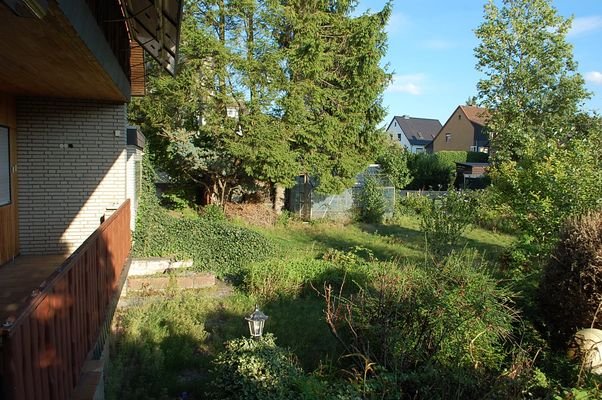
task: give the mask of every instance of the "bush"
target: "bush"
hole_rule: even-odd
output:
[[[469,152],[463,151],[441,151],[433,154],[426,153],[412,154],[408,156],[408,166],[412,179],[407,188],[414,190],[445,190],[454,184],[456,177],[456,162],[487,162],[488,155],[484,153]]]
[[[546,321],[554,346],[564,347],[577,330],[591,327],[602,328],[602,211],[587,213],[579,217],[569,219],[562,229],[559,242],[543,274],[540,289],[541,310]]]
[[[303,379],[303,373],[292,353],[277,346],[274,337],[268,334],[258,340],[244,338],[232,340],[226,343],[226,350],[218,355],[213,363],[214,367],[212,371],[213,378],[212,385],[214,389],[211,398],[218,399],[262,400],[267,399],[278,400],[299,399],[298,381]]]
[[[364,184],[357,198],[358,217],[360,221],[368,223],[381,223],[383,219],[386,209],[386,203],[382,192],[376,180],[371,177],[367,177],[364,182]]]
[[[420,226],[425,235],[426,247],[429,252],[437,258],[443,257],[452,250],[460,238],[462,234],[475,219],[475,214],[476,202],[472,193],[468,191],[463,191],[449,190],[447,194],[430,200],[430,204],[422,210],[420,215],[421,219]]]
[[[137,218],[137,228],[134,234],[133,255],[137,257],[169,257],[175,259],[183,259],[192,258],[196,270],[212,271],[222,278],[233,280],[239,279],[243,268],[249,262],[265,259],[274,252],[274,244],[261,234],[232,224],[222,220],[222,213],[215,210],[210,213],[211,217],[199,219],[181,218],[172,215],[160,206],[152,182],[152,166],[147,162],[144,168],[144,176]]]
[[[406,265],[402,267],[389,263],[372,263],[370,271],[371,276],[361,285],[359,293],[349,297],[327,296],[327,320],[331,322],[350,355],[346,359],[355,361],[351,368],[362,371],[369,365],[377,365],[389,374],[389,385],[382,386],[382,390],[393,391],[414,398],[418,393],[420,398],[482,398],[503,368],[505,355],[504,341],[510,335],[514,312],[510,306],[510,292],[498,286],[496,281],[485,272],[485,267],[477,253],[452,254],[437,270],[428,266]],[[368,376],[380,375],[378,371],[371,367]],[[339,293],[335,287],[331,293]]]
[[[227,219],[223,209],[221,206],[214,204],[210,204],[203,207],[201,211],[201,216],[205,219],[212,221],[226,221]]]
[[[475,213],[478,217],[474,222],[481,228],[490,230],[494,232],[500,232],[509,234],[513,234],[518,231],[518,227],[515,221],[515,213],[509,205],[503,203],[496,192],[489,187],[483,190],[473,192],[475,196],[476,209]]]

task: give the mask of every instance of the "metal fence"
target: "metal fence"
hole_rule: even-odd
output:
[[[296,214],[305,220],[310,220],[326,218],[333,219],[341,219],[350,217],[357,202],[357,196],[361,191],[368,176],[372,177],[379,183],[379,187],[382,192],[386,205],[385,217],[391,217],[394,211],[396,191],[388,177],[380,172],[380,166],[373,164],[368,167],[365,171],[357,175],[355,184],[341,193],[333,195],[322,194],[316,191],[317,183],[314,179],[304,176],[299,176],[294,187],[289,191],[289,203],[290,211]]]

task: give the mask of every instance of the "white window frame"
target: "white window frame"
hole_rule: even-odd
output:
[[[10,132],[9,127],[0,124],[0,207],[10,205],[12,202],[11,179],[11,170],[10,147]]]

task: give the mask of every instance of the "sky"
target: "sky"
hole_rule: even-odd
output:
[[[408,115],[414,117],[438,119],[443,125],[458,105],[465,104],[468,98],[477,94],[476,85],[482,74],[475,69],[476,61],[474,50],[478,43],[473,31],[483,22],[483,7],[487,0],[393,0],[393,12],[386,29],[388,34],[388,50],[383,62],[393,74],[393,81],[384,93],[383,102],[388,111],[383,124],[387,125],[394,115]],[[584,76],[587,89],[593,93],[591,99],[585,103],[585,109],[602,112],[602,0],[554,0],[553,5],[563,17],[574,16],[573,27],[567,38],[574,47],[574,58],[578,65],[578,72]],[[368,10],[379,11],[384,5],[386,0],[360,0],[356,13],[361,13]]]

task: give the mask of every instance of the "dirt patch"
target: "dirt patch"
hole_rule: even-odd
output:
[[[265,226],[273,226],[277,220],[278,216],[275,211],[271,207],[271,205],[263,203],[228,203],[225,209],[226,215],[230,218],[239,218],[252,225]]]

